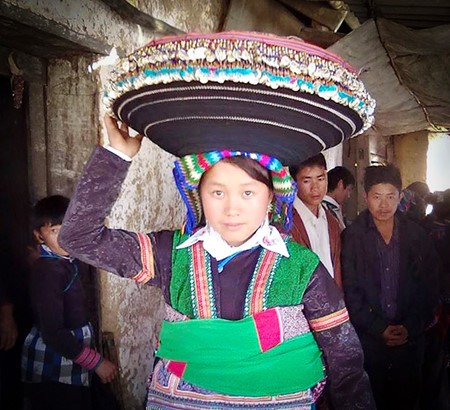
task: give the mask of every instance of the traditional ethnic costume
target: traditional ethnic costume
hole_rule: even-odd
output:
[[[175,162],[174,177],[187,209],[187,219],[183,230],[140,233],[105,228],[104,220],[116,198],[130,163],[110,149],[96,148],[80,180],[63,223],[59,239],[64,248],[84,261],[119,275],[160,287],[166,303],[166,317],[162,327],[154,372],[149,379],[147,409],[313,409],[326,384],[333,407],[341,409],[374,408],[369,382],[363,370],[362,350],[347,313],[341,292],[314,253],[294,241],[270,223],[275,223],[288,231],[292,223],[292,206],[296,193],[296,185],[283,166],[297,163],[371,126],[374,103],[352,69],[337,57],[300,41],[253,33],[221,33],[208,35],[186,35],[155,40],[119,63],[104,97],[106,108],[118,118],[168,151],[181,158]],[[236,248],[229,246],[209,224],[204,224],[198,186],[202,175],[224,157],[248,156],[270,171],[274,187],[274,197],[267,219],[249,240]]]
[[[87,303],[79,270],[79,261],[55,253],[45,245],[40,245],[40,257],[32,263],[30,275],[29,286],[33,321],[33,325],[24,342],[22,350],[22,380],[25,384],[26,394],[32,403],[32,408],[39,405],[43,408],[57,408],[64,402],[64,408],[90,408],[91,398],[89,388],[94,370],[101,364],[102,358],[95,348],[93,327],[88,320]]]

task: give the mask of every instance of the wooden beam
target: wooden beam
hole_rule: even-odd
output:
[[[344,34],[336,33],[330,31],[326,31],[318,30],[311,28],[302,28],[302,29],[299,35],[300,38],[307,42],[318,46],[326,49],[341,39],[345,36]]]
[[[184,32],[168,24],[161,20],[159,20],[148,14],[143,12],[125,0],[101,0],[106,4],[124,19],[144,27],[162,36],[165,35],[182,34]]]
[[[347,10],[336,10],[330,7],[327,3],[321,2],[302,0],[279,0],[281,3],[320,24],[326,27],[335,33],[344,20],[348,12]]]

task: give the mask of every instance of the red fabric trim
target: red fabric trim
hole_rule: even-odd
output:
[[[85,368],[91,370],[97,367],[97,366],[100,362],[102,359],[101,355],[93,349],[87,346],[85,346],[82,351],[74,360],[74,362]]]
[[[183,375],[187,366],[187,362],[175,361],[169,361],[167,365],[167,369],[173,374],[180,378],[182,378]]]
[[[261,312],[264,307],[263,304],[263,298],[269,276],[276,259],[277,255],[275,252],[262,251],[266,253],[265,254],[262,261],[258,271],[252,293],[250,304],[250,314]]]
[[[193,263],[195,286],[196,300],[199,318],[211,318],[212,314],[211,309],[211,302],[208,290],[208,277],[205,262],[205,253],[202,242],[197,242],[192,246]]]
[[[253,319],[255,323],[256,328],[260,346],[262,352],[266,351],[281,343],[282,339],[281,324],[277,308],[272,308],[265,311],[258,313],[254,314]]]
[[[145,234],[138,232],[138,237],[141,253],[142,270],[132,278],[134,280],[138,283],[143,284],[151,280],[154,276],[153,253],[151,242],[149,237]]]
[[[326,316],[316,319],[310,320],[309,322],[311,329],[317,332],[327,330],[340,325],[344,323],[349,320],[348,310],[344,308],[340,310]]]

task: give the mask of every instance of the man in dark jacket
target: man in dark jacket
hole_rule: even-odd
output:
[[[421,227],[396,212],[401,192],[401,177],[397,168],[390,165],[367,167],[364,179],[365,195],[368,209],[359,215],[352,225],[343,231],[342,256],[342,268],[345,297],[351,320],[361,340],[365,356],[365,368],[369,376],[378,409],[401,409],[410,410],[416,407],[421,385],[421,372],[424,350],[424,332],[433,322],[438,296],[438,259],[429,237]]]

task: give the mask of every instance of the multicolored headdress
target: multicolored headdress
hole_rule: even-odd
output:
[[[119,62],[104,92],[103,99],[107,111],[167,151],[178,157],[195,153],[227,150],[264,153],[278,159],[285,165],[294,165],[372,126],[375,104],[353,68],[336,55],[296,38],[286,38],[258,33],[240,32],[222,32],[211,34],[191,34],[155,39]]]
[[[269,214],[271,221],[281,223],[287,232],[292,224],[292,206],[297,192],[295,182],[283,167],[280,161],[267,155],[238,151],[221,150],[204,153],[187,155],[175,161],[173,172],[177,187],[187,208],[187,215],[185,229],[186,233],[191,233],[195,227],[199,225],[201,221],[203,213],[200,197],[199,186],[200,181],[203,174],[222,159],[239,156],[247,157],[254,160],[270,171],[271,176],[274,189],[274,196]]]

